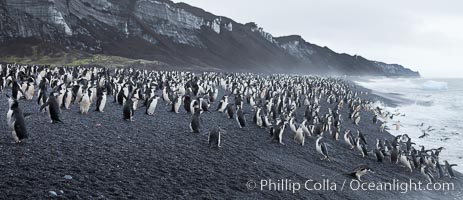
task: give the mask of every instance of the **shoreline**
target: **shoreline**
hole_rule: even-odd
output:
[[[340,176],[359,164],[369,164],[377,173],[362,176],[364,182],[389,182],[392,177],[402,182],[409,180],[427,182],[417,170],[410,174],[402,166],[389,163],[378,163],[374,157],[362,158],[357,150],[350,150],[341,139],[337,142],[329,138],[325,139],[332,162],[321,161],[314,145],[316,138],[312,137],[307,138],[305,147],[293,143],[291,130],[286,130],[283,136],[284,146],[269,142],[268,130],[251,125],[245,129],[238,129],[234,121],[226,118],[223,114],[214,112],[204,115],[204,127],[199,135],[191,134],[188,129],[188,114],[183,110],[178,114],[170,113],[165,105],[160,104],[154,117],[143,114],[143,109],[137,110],[134,117],[136,121],[128,123],[122,120],[121,107],[108,98],[107,108],[104,113],[90,112],[89,116],[83,116],[78,113],[78,107],[74,104],[71,110],[63,110],[62,117],[64,124],[49,124],[46,115],[38,112],[35,96],[33,101],[19,101],[24,113],[33,113],[26,121],[31,137],[20,145],[10,144],[11,136],[5,128],[0,136],[0,158],[4,161],[0,162],[0,180],[1,199],[50,198],[49,191],[56,191],[61,198],[97,199],[132,198],[140,199],[153,198],[186,198],[227,199],[231,198],[254,199],[292,198],[309,199],[389,199],[393,198],[424,199],[455,199],[462,196],[463,182],[459,179],[445,179],[441,181],[454,183],[455,191],[409,191],[406,196],[397,191],[314,191],[302,190],[296,193],[280,191],[271,191],[249,190],[246,185],[249,181],[290,179],[302,182],[309,179],[321,184],[326,179],[332,180],[340,185],[344,180],[351,181],[348,177]],[[368,143],[373,146],[377,137],[392,140],[393,136],[389,133],[377,133],[377,127],[369,123],[372,113],[362,113],[362,121],[357,128],[351,121],[346,121],[346,128],[353,130],[360,128],[366,135]],[[207,133],[214,124],[218,124],[225,130],[221,149],[213,149],[207,148]],[[6,98],[2,96],[0,100],[0,113],[6,113],[7,105]],[[366,98],[383,98],[369,93]],[[343,109],[342,116],[348,116],[347,111]],[[6,128],[6,122],[2,120],[0,125]],[[214,102],[210,108],[215,108],[218,102]],[[72,179],[65,179],[64,175],[70,175]],[[456,172],[458,178],[462,177],[462,173]],[[246,104],[245,109],[250,113],[250,108]],[[298,119],[304,113],[298,112]],[[358,90],[367,90],[358,86]],[[219,96],[224,93],[221,89]]]

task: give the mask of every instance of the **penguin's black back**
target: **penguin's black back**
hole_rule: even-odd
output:
[[[60,117],[59,119],[60,109],[58,103],[53,95],[50,95],[49,99],[48,100],[49,107],[50,117],[54,122],[60,121],[61,123]]]
[[[28,138],[28,135],[23,114],[21,109],[19,107],[14,109],[13,110],[12,118],[13,116],[15,119],[15,123],[14,128],[17,136],[19,140],[22,140]]]

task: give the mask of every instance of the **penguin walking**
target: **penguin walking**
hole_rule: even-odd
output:
[[[37,103],[40,105],[38,106],[43,106],[47,101],[48,99],[47,94],[47,90],[46,86],[44,87],[40,87],[39,89]]]
[[[107,91],[104,89],[99,89],[98,88],[97,93],[96,107],[95,111],[100,112],[104,112],[105,104],[106,106],[107,96]]]
[[[227,112],[226,113],[228,118],[231,119],[233,118],[234,114],[233,108],[233,104],[231,103],[229,103],[226,107]]]
[[[214,147],[218,148],[221,147],[221,132],[219,127],[215,126],[214,126],[209,133],[208,140],[209,147]]]
[[[40,107],[40,111],[41,111],[45,108],[47,109],[51,122],[52,123],[56,123],[58,122],[65,123],[60,120],[60,108],[56,99],[56,96],[60,95],[58,94],[60,93],[52,92],[51,92],[46,102]]]
[[[362,181],[361,178],[364,175],[368,172],[376,173],[375,172],[375,171],[368,166],[364,164],[363,164],[361,165],[360,165],[351,170],[348,174],[349,175],[359,181]]]
[[[17,100],[23,96],[25,96],[25,94],[20,85],[16,80],[17,79],[13,79],[12,86],[12,98],[13,98]]]
[[[278,142],[280,144],[285,145],[282,141],[282,137],[286,124],[286,122],[282,120],[277,120],[277,121],[276,125],[271,128],[270,131],[272,138],[272,142]]]
[[[441,179],[445,177],[444,172],[442,165],[438,162],[436,162],[436,167],[437,171],[436,169],[438,176],[438,178]]]
[[[12,98],[7,95],[9,103],[9,109],[7,113],[7,122],[12,132],[12,135],[15,141],[15,143],[19,143],[23,140],[27,138],[28,136],[27,130],[25,124],[24,116],[17,100]]]
[[[193,110],[194,110],[190,123],[190,128],[193,133],[200,133],[200,109],[197,105]]]
[[[364,134],[357,129],[357,139],[358,137],[361,141],[362,142],[365,144],[367,144],[366,138],[365,138]]]
[[[384,159],[384,155],[381,150],[377,149],[374,149],[374,152],[377,159],[377,161],[382,163]]]
[[[434,179],[435,180],[431,170],[425,165],[421,165],[421,169],[420,170],[422,175],[426,177],[425,178],[430,182],[428,183],[434,183]]]
[[[392,151],[391,149],[390,156],[391,162],[392,164],[396,164],[398,162],[399,152],[396,146],[392,146]]]
[[[448,174],[450,178],[454,178],[456,177],[452,168],[453,167],[458,165],[456,164],[449,164],[448,161],[445,161],[445,167],[447,170]]]
[[[362,157],[367,157],[368,155],[368,151],[365,145],[365,143],[363,143],[361,139],[357,137],[356,140],[356,145],[357,149],[361,152]]]
[[[192,111],[190,106],[191,104],[191,97],[189,95],[185,95],[184,97],[183,95],[183,99],[184,109],[185,109],[187,113],[191,113]]]
[[[300,126],[302,129],[304,133],[304,136],[312,136],[312,132],[311,134],[310,129],[307,125],[307,121],[305,118],[302,123],[301,122]]]
[[[133,104],[133,98],[131,97],[127,98],[124,99],[126,99],[123,106],[123,119],[129,121],[134,121],[133,118],[134,113]]]
[[[347,145],[349,145],[350,149],[354,149],[356,145],[356,144],[353,138],[349,129],[347,129],[344,134],[344,140]]]
[[[148,104],[146,109],[145,114],[150,115],[154,115],[154,114],[158,101],[160,98],[160,97],[156,95],[152,97],[148,100]]]
[[[321,154],[323,156],[325,156],[320,160],[325,160],[330,161],[328,154],[328,151],[326,145],[323,141],[320,141],[324,138],[320,136],[316,141],[316,148],[317,152]]]
[[[411,174],[413,171],[411,164],[411,161],[409,157],[408,157],[404,151],[401,151],[399,155],[399,159],[400,163],[406,167],[409,171]]]
[[[379,132],[382,133],[387,129],[386,123],[382,123],[379,128]]]
[[[246,121],[243,109],[242,110],[241,106],[236,106],[238,107],[236,113],[236,119],[240,128],[242,128],[246,126]]]

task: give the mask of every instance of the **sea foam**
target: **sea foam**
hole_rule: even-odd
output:
[[[421,89],[426,90],[431,90],[435,91],[446,90],[448,89],[448,85],[447,82],[443,82],[430,80],[425,82],[421,85]]]

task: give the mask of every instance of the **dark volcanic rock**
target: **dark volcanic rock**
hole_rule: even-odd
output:
[[[358,75],[419,76],[419,74],[399,65],[392,65],[367,60],[361,57],[335,53],[326,47],[321,47],[305,42],[302,38],[293,36],[275,38],[254,23],[240,24],[228,18],[214,15],[203,10],[183,3],[176,3],[166,0],[135,0],[127,1],[105,0],[42,1],[38,0],[0,0],[0,42],[2,46],[0,50],[0,59],[4,56],[11,55],[10,48],[16,48],[14,43],[8,42],[23,38],[33,38],[37,40],[48,42],[60,49],[70,48],[85,52],[119,56],[137,59],[156,60],[164,62],[173,66],[212,70],[277,72],[297,73],[302,72],[343,75]]]

